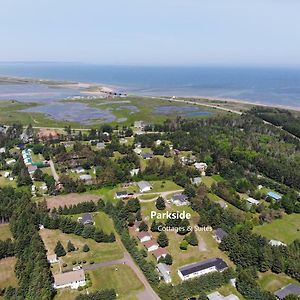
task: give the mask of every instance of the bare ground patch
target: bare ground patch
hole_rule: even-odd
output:
[[[95,195],[89,194],[81,194],[71,193],[71,194],[55,196],[49,197],[47,200],[47,205],[49,209],[57,208],[60,206],[65,206],[63,205],[69,206],[73,204],[77,204],[83,202],[94,201],[98,201],[100,197]]]

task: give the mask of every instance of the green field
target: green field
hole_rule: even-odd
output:
[[[283,218],[275,220],[270,223],[258,226],[253,229],[255,233],[259,234],[269,239],[279,240],[283,242],[288,244],[292,242],[296,239],[300,239],[300,219],[298,214],[293,214],[289,215],[285,215]]]
[[[9,238],[12,238],[12,236],[9,226],[9,224],[0,224],[0,240],[5,240]]]
[[[289,284],[290,283],[297,283],[297,281],[282,273],[278,274],[273,273],[269,271],[265,273],[259,273],[259,283],[262,288],[263,289],[272,292],[272,293],[285,286]]]

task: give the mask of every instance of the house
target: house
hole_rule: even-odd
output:
[[[219,243],[221,243],[222,239],[228,235],[228,233],[221,228],[217,228],[215,231],[213,236],[215,240]]]
[[[141,181],[137,183],[137,184],[139,188],[141,193],[147,192],[151,190],[152,188],[152,186],[149,182],[145,181]]]
[[[162,263],[158,263],[156,266],[156,268],[160,275],[163,280],[164,278],[164,281],[168,284],[169,282],[170,284],[172,280],[170,274],[170,269],[166,264]]]
[[[198,185],[202,182],[202,178],[200,177],[193,177],[195,178],[190,178],[192,184],[197,185]]]
[[[281,200],[282,196],[276,193],[276,192],[271,191],[267,193],[267,197],[268,196],[277,201]]]
[[[105,147],[105,143],[101,142],[100,142],[96,144],[96,148],[100,150],[104,149]]]
[[[153,157],[153,153],[149,152],[145,153],[143,153],[142,156],[142,158],[147,160],[152,158]]]
[[[172,195],[171,201],[177,206],[181,206],[188,205],[191,203],[188,201],[188,197],[185,194],[181,193],[176,193]]]
[[[143,243],[143,244],[145,248],[146,248],[148,252],[151,252],[156,250],[160,247],[159,246],[156,241],[152,240],[150,240]]]
[[[202,176],[205,176],[205,172],[207,168],[207,164],[203,162],[196,162],[195,164],[194,162],[194,167],[198,170],[200,171]]]
[[[162,141],[158,139],[158,140],[155,141],[155,145],[157,146],[161,145]]]
[[[277,298],[281,300],[288,296],[289,295],[294,295],[299,297],[300,295],[300,285],[292,284],[288,284],[287,286],[283,287],[282,288],[278,290],[274,293]]]
[[[140,129],[144,129],[145,125],[146,125],[144,121],[135,121],[134,124],[134,128]]]
[[[214,202],[218,203],[221,207],[221,208],[225,209],[228,208],[228,204],[223,200],[218,200]]]
[[[138,174],[140,170],[139,168],[135,168],[137,169],[132,169],[130,172],[131,177],[138,175]]]
[[[140,155],[142,152],[143,151],[139,148],[135,148],[133,151],[138,155]]]
[[[54,255],[49,255],[48,254],[47,259],[50,264],[54,264],[59,262],[58,258],[56,254],[52,254]]]
[[[80,270],[72,271],[53,275],[54,279],[54,282],[53,287],[56,289],[65,288],[78,289],[78,287],[87,285],[86,284],[85,275],[83,270],[82,269]]]
[[[183,281],[186,280],[204,275],[208,273],[219,271],[217,272],[221,272],[229,267],[228,266],[225,261],[224,261],[220,258],[213,258],[204,261],[188,265],[178,269],[178,274],[179,276]]]
[[[147,232],[139,232],[137,235],[137,236],[141,243],[143,243],[147,241],[150,241],[152,239],[151,235]]]
[[[49,140],[58,139],[59,136],[57,132],[53,129],[41,128],[38,133],[38,136],[40,140]]]
[[[10,172],[7,171],[4,173],[4,177],[7,178],[10,176]]]
[[[210,300],[239,300],[239,297],[233,294],[227,295],[229,296],[224,296],[217,291],[212,293],[208,295],[207,294],[207,299]]]
[[[83,215],[77,219],[84,225],[91,225],[95,222],[93,222],[93,218],[91,213],[83,213],[85,214],[81,214]]]
[[[152,255],[155,257],[157,261],[162,257],[164,258],[167,254],[169,254],[167,250],[164,248],[159,247],[158,249],[152,252]]]
[[[255,205],[257,205],[261,202],[251,197],[248,197],[246,200],[250,206]]]
[[[33,175],[36,170],[37,170],[37,166],[35,165],[28,165],[28,167],[27,168],[30,175]]]
[[[7,166],[8,165],[11,165],[17,162],[16,161],[15,159],[10,159],[6,161]]]
[[[126,191],[119,191],[121,192],[116,192],[115,194],[115,198],[118,199],[123,199],[128,198],[128,192]]]
[[[87,184],[92,184],[92,176],[88,174],[83,174],[85,175],[81,175],[80,174],[79,179],[83,181]]]
[[[5,153],[6,149],[5,147],[1,147],[0,150],[0,154],[1,154]]]
[[[72,170],[78,174],[86,172],[85,171],[85,169],[81,166],[79,166],[75,168]]]
[[[286,244],[278,240],[273,240],[273,239],[269,241],[269,244],[272,246],[278,247],[279,246],[288,246]]]
[[[181,159],[181,163],[184,165],[189,165],[193,164],[196,160],[196,157],[193,155],[189,156],[186,156],[188,157],[182,156]]]

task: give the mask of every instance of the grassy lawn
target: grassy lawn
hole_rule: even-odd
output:
[[[139,199],[144,200],[149,200],[159,196],[159,194],[144,194],[146,195],[142,195],[138,197]]]
[[[209,176],[202,176],[202,181],[209,189],[212,185],[212,184],[216,182],[216,181],[213,177]]]
[[[9,238],[12,238],[12,236],[9,226],[9,224],[0,224],[0,240],[5,240]]]
[[[95,214],[93,214],[94,222],[95,220],[95,225],[97,228],[101,229],[106,233],[108,234],[112,232],[116,233],[115,232],[113,222],[109,216],[103,212],[98,212]]]
[[[219,292],[224,296],[226,296],[224,297],[231,295],[229,294],[233,294],[239,297],[240,300],[244,300],[245,299],[236,289],[236,288],[229,284],[226,285],[221,287],[216,290],[214,290]]]
[[[152,187],[153,187],[151,191],[152,193],[157,192],[162,192],[166,191],[179,190],[183,188],[181,187],[172,181],[168,180],[164,180],[166,181],[151,181]]]
[[[16,261],[17,260],[13,257],[9,257],[11,258],[8,258],[0,260],[0,289],[2,289],[9,286],[17,287],[17,280],[14,272],[14,268]]]
[[[224,180],[222,176],[218,175],[212,175],[211,178],[215,180],[217,182],[223,181]]]
[[[4,175],[4,173],[7,171],[2,171],[0,174],[1,174],[0,179],[0,187],[8,186],[8,185],[13,187],[15,188],[17,187],[16,180],[10,181],[9,178],[5,178]]]
[[[276,239],[288,244],[294,241],[295,239],[300,238],[300,218],[298,214],[293,214],[289,215],[285,215],[283,218],[275,220],[270,223],[259,226],[257,226],[253,229],[255,233],[259,234],[269,239]]]
[[[136,293],[143,289],[143,285],[132,270],[131,268],[126,265],[119,265],[115,266],[111,266],[89,271],[92,283],[92,289],[95,290],[110,288],[114,288],[118,295],[118,299],[130,300],[137,299]]]
[[[79,236],[72,234],[65,234],[58,230],[54,230],[44,229],[40,230],[40,234],[44,242],[45,246],[48,251],[48,254],[53,254],[57,241],[60,240],[63,245],[65,249],[69,240],[71,241],[78,250],[67,254],[67,255],[61,258],[62,263],[68,263],[67,269],[72,268],[72,261],[81,261],[86,260],[88,264],[91,260],[97,263],[112,260],[119,259],[123,257],[123,252],[122,248],[118,242],[110,243],[97,243],[91,239],[85,239]],[[89,252],[83,252],[82,248],[85,243],[89,246],[90,250]]]
[[[258,281],[261,287],[265,290],[272,292],[272,293],[285,286],[290,283],[297,283],[297,281],[282,273],[281,274],[277,274],[273,273],[269,271],[265,273],[259,273],[259,279]]]

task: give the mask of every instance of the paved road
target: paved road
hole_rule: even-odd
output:
[[[56,182],[59,182],[59,177],[56,171],[55,166],[52,160],[49,161],[49,162],[52,174]]]
[[[136,193],[135,192],[134,197],[137,197],[147,195],[154,195],[153,198],[145,200],[139,199],[140,202],[145,202],[143,203],[152,202],[156,200],[158,196],[165,198],[169,195],[175,193],[179,193],[185,191],[182,189],[178,189],[180,190],[175,190],[162,192],[158,192],[144,193]]]
[[[92,270],[103,267],[114,265],[126,264],[127,265],[132,269],[139,279],[143,284],[145,288],[143,291],[139,292],[137,296],[139,300],[160,300],[160,299],[151,286],[142,272],[139,268],[135,263],[129,253],[126,251],[123,258],[118,260],[114,260],[96,264],[83,266],[84,271]]]

